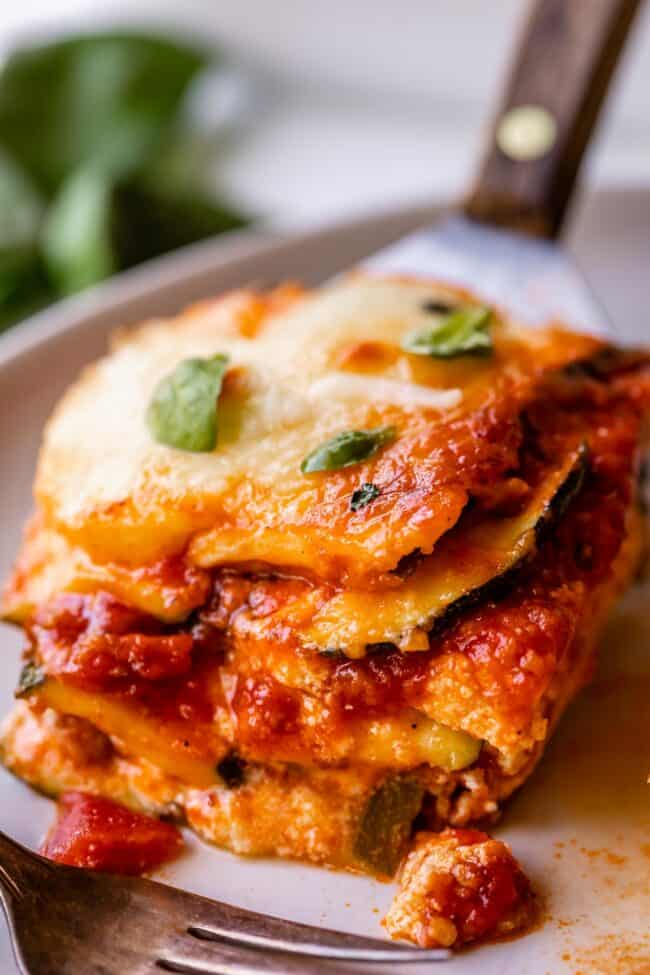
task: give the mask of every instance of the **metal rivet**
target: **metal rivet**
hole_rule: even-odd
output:
[[[528,161],[542,158],[552,147],[556,141],[557,127],[555,120],[549,111],[540,106],[524,105],[510,110],[501,119],[497,127],[496,140],[501,151],[510,158],[517,161]]]

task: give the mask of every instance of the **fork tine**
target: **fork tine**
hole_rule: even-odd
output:
[[[157,959],[157,967],[162,971],[178,973],[185,975],[313,975],[330,971],[333,975],[359,975],[359,970],[347,965],[321,959],[292,956],[277,952],[269,952],[235,947],[231,945],[210,943],[192,938],[190,944],[178,942]]]
[[[381,943],[373,939],[364,939],[351,936],[348,944],[344,943],[345,934],[316,928],[317,941],[312,934],[310,940],[294,940],[242,931],[233,931],[225,928],[190,926],[188,933],[203,940],[234,944],[254,949],[272,951],[301,956],[378,964],[391,963],[436,962],[448,960],[450,952],[444,949],[427,950]],[[304,929],[295,932],[305,938],[309,938],[310,926],[294,925],[298,929]],[[333,943],[328,943],[327,935],[331,935]]]
[[[280,952],[287,954],[370,963],[438,962],[448,960],[451,952],[443,949],[425,951],[421,948],[299,923],[237,907],[180,891],[173,891],[148,880],[147,885],[155,888],[159,896],[173,896],[176,912],[185,919],[188,933],[199,939],[214,941],[260,950]]]
[[[182,975],[259,975],[260,969],[247,964],[232,964],[224,960],[211,963],[208,968],[205,963],[199,962],[195,963],[172,957],[158,960],[155,967],[160,971],[175,973],[182,973]],[[277,969],[279,973],[283,969]]]
[[[186,959],[171,957],[159,959],[156,964],[157,970],[173,973],[183,973],[183,975],[260,975],[260,968],[247,963],[240,964],[226,961],[228,960],[207,962],[191,962]],[[276,972],[281,973],[286,970],[279,967]]]

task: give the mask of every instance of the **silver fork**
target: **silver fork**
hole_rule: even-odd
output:
[[[396,963],[445,961],[449,951],[421,949],[300,924],[244,910],[140,878],[119,877],[56,864],[28,851],[0,832],[0,897],[7,917],[18,968],[27,975],[160,975],[163,971],[195,975],[311,975],[316,972],[359,973],[356,963],[375,963],[389,966]]]

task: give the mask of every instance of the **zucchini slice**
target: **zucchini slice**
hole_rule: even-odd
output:
[[[511,517],[486,516],[460,524],[441,539],[433,553],[421,562],[400,588],[383,592],[341,591],[324,604],[313,618],[306,636],[306,644],[321,651],[337,649],[349,657],[362,657],[373,644],[391,643],[405,650],[427,648],[426,633],[445,616],[485,596],[488,588],[507,578],[533,556],[549,522],[560,516],[581,487],[587,463],[587,447],[581,444],[568,454],[560,465],[549,473],[529,499],[523,511]]]
[[[394,776],[385,780],[368,800],[360,823],[354,846],[355,857],[365,869],[379,876],[392,877],[396,871],[410,835],[413,821],[420,811],[425,789],[415,778],[408,776]]]
[[[152,717],[140,713],[136,706],[105,694],[97,694],[62,683],[51,677],[46,677],[42,682],[21,690],[21,695],[63,714],[69,714],[85,719],[111,738],[119,751],[123,754],[146,759],[166,773],[191,786],[199,788],[208,788],[221,782],[214,762],[202,755],[194,744],[187,740],[187,728],[182,727],[179,722],[158,722]]]

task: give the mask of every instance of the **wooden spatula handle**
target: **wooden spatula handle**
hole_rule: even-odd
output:
[[[550,238],[558,233],[589,138],[640,0],[536,0],[507,84],[504,98],[491,131],[489,144],[476,185],[464,206],[466,213],[478,220]]]

